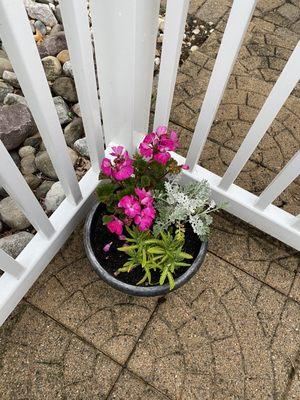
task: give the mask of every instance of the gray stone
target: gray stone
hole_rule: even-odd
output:
[[[21,159],[21,172],[25,175],[32,174],[36,172],[35,157],[34,153],[30,155],[27,155],[27,156]]]
[[[37,176],[33,174],[27,174],[29,175],[25,175],[24,178],[32,190],[34,190],[38,188],[42,181],[42,179]]]
[[[24,158],[30,155],[34,155],[36,151],[36,149],[34,147],[30,146],[26,145],[28,146],[25,146],[20,148],[18,153],[21,158]]]
[[[70,61],[66,61],[63,66],[63,71],[66,76],[74,78],[72,77],[74,77],[73,72],[72,66]]]
[[[52,56],[48,56],[44,58],[43,57],[42,61],[45,73],[48,81],[53,81],[61,75],[62,68],[60,63],[58,59],[56,57]]]
[[[11,157],[18,168],[22,167],[21,166],[21,160],[19,155],[17,151],[11,151],[10,154]]]
[[[27,102],[25,98],[25,97],[12,93],[8,93],[5,98],[4,101],[4,105],[21,104],[27,106]]]
[[[36,21],[35,21],[34,25],[36,30],[38,30],[44,37],[47,33],[47,29],[43,22],[42,22],[38,20]]]
[[[64,131],[64,135],[66,142],[69,147],[73,147],[75,142],[79,139],[84,135],[84,130],[83,126],[82,119],[78,117],[75,117],[72,122],[65,127]]]
[[[72,110],[77,116],[82,117],[81,111],[80,108],[79,103],[75,104],[72,108]]]
[[[24,146],[30,146],[35,148],[35,149],[39,148],[40,145],[42,140],[38,132],[37,134],[36,134],[32,136],[27,138],[24,142]]]
[[[37,130],[37,129],[31,114],[28,108],[21,104],[15,104],[13,105],[0,107],[0,138],[8,150],[14,149],[20,146],[24,141],[28,137],[34,134]]]
[[[54,12],[55,16],[60,24],[62,24],[63,21],[62,20],[61,12],[60,7],[60,5],[56,5],[58,6],[56,7]]]
[[[46,4],[36,3],[32,1],[27,1],[26,8],[28,15],[32,18],[40,21],[46,25],[52,27],[56,24],[57,24],[57,20],[54,15],[50,7]]]
[[[64,32],[57,32],[59,33],[52,34],[45,39],[44,42],[40,43],[37,45],[41,58],[43,58],[50,55],[55,56],[61,51],[67,49],[67,44]]]
[[[79,139],[74,143],[74,148],[81,156],[89,158],[89,154],[86,137]]]
[[[57,179],[57,175],[55,171],[50,158],[47,152],[48,151],[43,151],[39,153],[38,153],[35,159],[36,166],[38,170],[42,172],[43,174],[52,179]],[[68,148],[69,155],[71,159],[72,163],[73,167],[74,166],[78,158],[77,154],[72,149]]]
[[[55,80],[52,87],[53,92],[57,95],[62,97],[66,100],[74,103],[78,101],[75,85],[74,81],[72,78],[66,77],[60,77]]]
[[[61,125],[63,125],[67,123],[72,121],[71,115],[69,108],[62,97],[60,96],[56,96],[58,97],[54,97],[53,99],[59,119]]]
[[[63,26],[60,24],[56,24],[52,29],[50,33],[50,35],[53,35],[58,33],[59,32],[63,31]]]
[[[12,65],[11,64],[9,60],[5,58],[1,57],[0,58],[0,78],[2,78],[4,70],[5,71],[13,71]]]
[[[43,181],[40,186],[36,189],[35,194],[38,199],[40,199],[44,198],[55,182],[51,181]]]
[[[0,248],[13,258],[16,258],[26,246],[34,236],[34,235],[28,232],[19,232],[12,235],[4,237],[0,239]]]
[[[45,202],[45,206],[47,211],[55,211],[65,198],[65,194],[62,187],[60,182],[57,182],[53,184],[51,188],[46,195]]]
[[[12,93],[14,89],[13,88],[12,86],[2,81],[0,81],[0,104],[3,103],[7,95]]]
[[[15,201],[10,197],[7,197],[0,201],[0,217],[3,222],[7,225],[14,230],[20,230],[28,228],[30,225],[30,223],[24,215],[19,207]]]
[[[3,80],[7,83],[16,88],[20,88],[20,85],[18,81],[17,77],[15,73],[11,71],[4,71],[3,74]]]

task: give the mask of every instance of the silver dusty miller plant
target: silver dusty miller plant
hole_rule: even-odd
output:
[[[199,182],[190,183],[183,185],[179,184],[179,179],[177,177],[167,180],[164,184],[165,191],[155,193],[155,207],[158,212],[153,229],[154,234],[158,235],[160,231],[164,230],[173,225],[183,224],[189,222],[195,232],[199,237],[203,241],[207,240],[210,232],[210,226],[213,220],[210,214],[224,207],[224,205],[217,206],[215,202],[211,198],[211,192],[210,187],[207,181],[203,180]]]

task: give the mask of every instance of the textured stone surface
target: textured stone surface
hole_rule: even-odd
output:
[[[11,150],[16,148],[23,143],[25,139],[35,133],[37,129],[29,109],[25,106],[21,104],[17,104],[13,105],[0,107],[0,138],[8,150]]]
[[[40,171],[48,177],[53,179],[57,179],[57,176],[51,160],[49,155],[47,151],[43,151],[39,153],[38,153],[35,159],[36,166],[39,171]],[[76,153],[72,149],[68,148],[67,149],[73,166],[76,162],[78,157]]]
[[[12,257],[16,258],[19,254],[30,241],[33,237],[32,233],[26,232],[20,232],[4,237],[0,239],[0,248],[3,250]]]
[[[61,65],[59,61],[56,57],[50,56],[43,58],[42,61],[46,76],[48,81],[53,81],[60,76],[62,69]]]
[[[68,77],[60,77],[55,80],[53,84],[52,88],[55,94],[64,98],[65,100],[76,103],[78,99],[77,100],[77,95],[74,81],[72,78]]]
[[[0,219],[7,225],[14,230],[20,230],[28,228],[30,226],[30,222],[26,218],[16,202],[10,197],[7,197],[0,201]]]
[[[55,211],[65,198],[65,194],[61,184],[60,182],[57,182],[52,185],[50,189],[47,193],[45,199],[45,206],[47,211]]]
[[[64,100],[61,96],[55,96],[57,97],[53,97],[53,99],[56,109],[59,119],[60,123],[63,125],[72,121],[72,119],[70,115],[70,111],[68,106]]]

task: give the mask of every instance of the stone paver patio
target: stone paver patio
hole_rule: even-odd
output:
[[[188,285],[162,299],[141,299],[123,295],[105,285],[91,269],[85,255],[82,243],[82,226],[78,229],[44,272],[25,298],[0,330],[0,400],[58,399],[177,400],[231,400],[300,399],[300,254],[225,213],[221,213],[215,219],[207,257],[203,267]],[[300,36],[300,5],[298,0],[260,0],[201,160],[202,165],[219,174],[224,172]],[[190,13],[216,24],[216,29],[200,49],[192,54],[182,66],[178,80],[171,118],[172,124],[179,132],[186,149],[189,144],[231,4],[230,0],[191,0]],[[300,146],[300,91],[296,88],[237,181],[239,185],[258,194]],[[293,213],[300,213],[300,180],[293,183],[277,201],[278,205]]]

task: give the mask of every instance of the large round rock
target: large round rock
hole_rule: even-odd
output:
[[[30,226],[30,222],[26,218],[16,202],[10,197],[7,197],[0,201],[0,217],[3,222],[7,225],[14,230],[20,230],[28,228]]]
[[[38,153],[35,159],[35,163],[38,170],[42,172],[43,174],[52,179],[56,179],[58,178],[48,153],[46,152],[48,151],[43,151],[39,153]],[[68,149],[69,155],[71,159],[72,163],[73,167],[74,166],[78,158],[76,152],[69,148]]]
[[[0,139],[8,150],[14,149],[20,146],[24,141],[28,137],[36,133],[37,129],[31,114],[29,110],[25,105],[19,104],[15,104],[13,105],[0,107]]]

